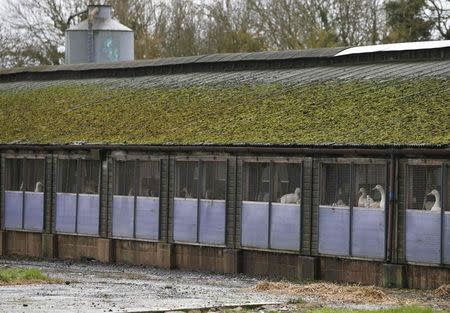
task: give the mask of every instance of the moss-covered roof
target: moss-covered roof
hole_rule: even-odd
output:
[[[353,144],[450,144],[450,79],[447,74],[439,77],[435,75],[412,78],[324,80],[283,83],[272,82],[249,84],[214,85],[195,83],[173,86],[155,85],[131,79],[135,84],[120,84],[120,78],[111,83],[104,80],[68,81],[0,84],[0,143],[69,143],[80,141],[91,143],[188,144],[258,144],[321,144],[328,143]]]

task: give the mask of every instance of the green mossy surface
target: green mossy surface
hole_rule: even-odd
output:
[[[80,141],[91,143],[174,144],[259,144],[320,144],[327,143],[352,144],[450,144],[450,79],[436,79],[428,78],[411,80],[330,82],[305,85],[261,85],[229,87],[138,88],[112,88],[102,85],[64,85],[25,90],[6,91],[0,92],[0,142],[47,143],[69,143]]]
[[[28,283],[26,282],[48,282],[53,281],[49,277],[42,273],[42,271],[36,268],[0,268],[0,285],[3,284]]]

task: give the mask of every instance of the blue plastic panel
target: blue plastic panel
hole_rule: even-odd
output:
[[[266,202],[242,201],[242,228],[241,233],[242,246],[247,247],[268,248],[268,234],[269,212],[269,204]]]
[[[113,236],[122,237],[133,237],[133,220],[134,196],[120,196],[114,195],[113,198],[112,226],[112,232]]]
[[[200,218],[199,239],[200,243],[211,244],[216,244],[221,245],[225,244],[225,223],[226,219],[225,208],[225,200],[205,200],[201,199],[200,202]]]
[[[271,220],[271,248],[278,249],[299,251],[300,247],[300,232],[301,228],[300,223],[300,205],[296,204],[288,204],[272,203],[272,207],[271,211],[272,215]]]
[[[384,259],[385,253],[385,211],[381,209],[371,208],[364,208],[354,207],[353,212],[352,239],[352,252],[353,256]]]
[[[319,253],[333,255],[348,255],[349,249],[349,207],[337,207],[319,206]]]
[[[136,202],[136,237],[144,239],[159,240],[159,197],[146,197],[138,196]]]
[[[197,238],[197,199],[185,198],[174,198],[174,217],[173,236],[175,241],[196,242]]]
[[[25,192],[24,218],[24,229],[38,231],[42,231],[43,227],[44,217],[44,192]]]
[[[23,191],[5,191],[5,203],[4,214],[5,214],[4,218],[5,228],[8,229],[22,229],[22,217],[23,195]]]
[[[423,263],[432,263],[436,264],[440,263],[440,212],[435,212],[409,209],[406,212],[406,257],[407,261]]]
[[[79,194],[78,205],[78,209],[77,232],[81,234],[98,235],[99,229],[99,194]]]
[[[57,232],[75,233],[76,213],[76,193],[57,193],[56,198],[56,223],[55,228]]]

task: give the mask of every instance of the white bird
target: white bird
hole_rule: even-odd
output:
[[[181,195],[185,197],[183,198],[192,198],[191,194],[188,191],[187,187],[183,187],[181,191]]]
[[[342,188],[339,187],[337,193],[337,197],[335,198],[339,199],[331,205],[333,206],[337,206],[341,207],[346,206],[346,204],[342,199],[345,197],[342,191]]]
[[[358,200],[358,207],[370,207],[370,205],[375,201],[369,196],[371,195],[367,195],[366,189],[361,187],[359,191],[359,194],[361,194]]]
[[[376,190],[381,193],[381,198],[380,202],[375,202],[373,203],[377,205],[375,206],[370,206],[373,207],[380,208],[384,210],[385,208],[385,204],[386,198],[384,189],[381,185],[377,185],[371,190]]]
[[[293,203],[300,204],[300,197],[301,189],[297,187],[293,193],[283,195],[280,199],[280,203],[285,204]]]
[[[43,192],[43,184],[39,181],[38,181],[35,186],[35,188],[34,192]]]
[[[365,189],[365,188],[360,187],[362,188],[359,189],[360,198],[359,196],[358,203],[358,207],[365,207],[366,205],[366,201],[367,193]]]
[[[440,196],[439,192],[435,189],[434,189],[427,195],[433,195],[435,197],[435,201],[430,211],[435,212],[440,212],[441,210]]]
[[[333,202],[332,206],[336,206],[341,207],[346,206],[345,202],[341,199],[338,199],[334,204]]]

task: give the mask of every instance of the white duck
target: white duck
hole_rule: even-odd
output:
[[[43,184],[39,181],[38,181],[35,186],[35,188],[34,192],[42,192],[44,191]]]
[[[384,210],[385,209],[385,205],[386,199],[384,188],[380,185],[376,185],[372,190],[376,190],[381,193],[381,198],[380,202],[373,202],[378,206],[370,206],[372,207],[376,207],[380,208]]]
[[[359,196],[358,203],[358,207],[370,207],[370,205],[374,202],[370,195],[367,195],[367,192],[365,188],[361,187],[359,190],[360,198]]]
[[[293,203],[295,204],[299,204],[300,202],[300,197],[301,189],[297,187],[293,193],[283,195],[280,199],[280,203],[285,204]]]
[[[343,192],[342,193],[342,188],[338,188],[337,194],[337,198],[338,200],[332,204],[332,206],[336,206],[340,207],[347,206],[345,202],[341,199],[345,198]]]
[[[436,189],[434,189],[427,195],[433,195],[435,197],[435,201],[430,211],[435,212],[440,212],[441,210],[440,194],[439,193]]]

